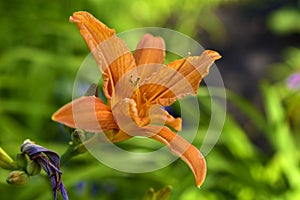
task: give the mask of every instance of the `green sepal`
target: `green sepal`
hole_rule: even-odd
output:
[[[15,162],[18,169],[20,169],[25,170],[27,166],[28,162],[28,160],[25,154],[21,153],[18,153],[16,156],[16,162]]]
[[[35,161],[30,161],[28,165],[27,166],[26,171],[28,175],[33,176],[34,176],[40,173],[41,171],[41,166]]]

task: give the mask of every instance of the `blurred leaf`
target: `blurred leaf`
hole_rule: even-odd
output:
[[[245,114],[256,127],[261,131],[267,131],[266,121],[264,117],[260,111],[253,105],[243,97],[235,94],[232,92],[227,90],[226,92],[227,94],[228,100],[230,101],[241,110],[243,114]]]
[[[268,23],[272,31],[273,30],[275,33],[280,34],[284,34],[299,33],[300,31],[300,26],[299,22],[300,18],[300,14],[299,7],[298,8],[292,7],[285,7],[283,8],[282,8],[273,13],[269,18]]]

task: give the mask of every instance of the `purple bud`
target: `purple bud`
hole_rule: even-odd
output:
[[[34,143],[29,140],[25,140],[21,148],[22,153],[27,154],[31,160],[35,162],[43,168],[44,170],[48,175],[51,181],[54,199],[55,200],[57,199],[57,192],[60,191],[64,199],[64,200],[68,200],[69,199],[65,188],[62,181],[62,173],[59,168],[60,166],[60,159],[57,153]]]

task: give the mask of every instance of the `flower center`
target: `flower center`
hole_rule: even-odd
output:
[[[136,107],[138,112],[138,116],[141,118],[148,117],[149,111],[149,107],[147,98],[147,94],[145,93],[141,94],[140,85],[141,77],[137,77],[136,80],[133,80],[133,76],[131,74],[130,78],[130,82],[135,89],[134,88],[134,93],[132,97],[132,99],[134,99],[136,103]]]

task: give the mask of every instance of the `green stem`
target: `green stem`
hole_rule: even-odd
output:
[[[67,149],[62,155],[60,160],[61,162],[61,166],[65,165],[66,163],[74,157],[80,154],[82,154],[86,152],[87,151],[86,149],[87,145],[89,148],[94,146],[94,145],[98,143],[97,141],[98,136],[97,135],[99,134],[95,134],[94,136],[87,140],[81,143],[77,144],[76,144],[73,142],[71,143]]]
[[[60,165],[62,166],[66,164],[64,163],[66,163],[75,156],[76,156],[76,153],[74,151],[73,145],[69,145],[68,149],[63,153],[60,159]]]

